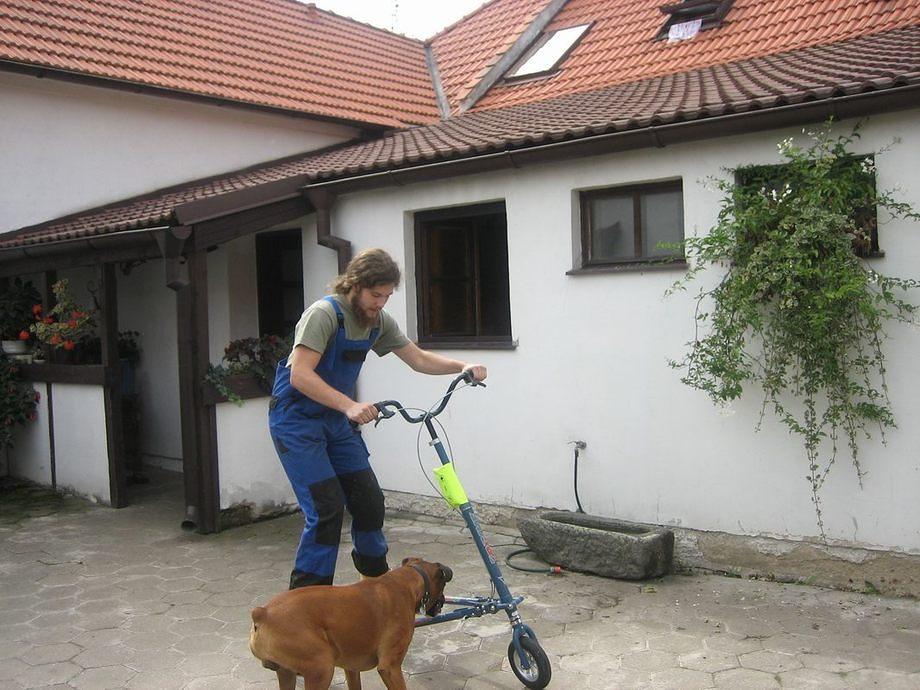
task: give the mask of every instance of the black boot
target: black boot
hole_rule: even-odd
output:
[[[321,576],[311,573],[307,573],[294,569],[291,573],[289,587],[289,591],[297,588],[318,585],[331,585],[333,580],[333,576]]]

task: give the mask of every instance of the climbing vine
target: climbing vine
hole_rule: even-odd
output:
[[[706,393],[719,406],[736,399],[749,387],[763,391],[760,425],[768,408],[803,442],[812,500],[821,537],[826,540],[819,493],[841,449],[850,456],[861,487],[864,474],[859,455],[859,442],[896,425],[887,393],[884,345],[886,323],[892,320],[910,322],[918,310],[905,292],[920,286],[920,281],[881,275],[865,259],[877,253],[876,215],[920,219],[911,207],[876,189],[874,156],[856,156],[850,151],[860,132],[833,136],[830,123],[810,135],[809,146],[799,147],[789,138],[778,145],[783,165],[732,169],[734,179],[715,181],[724,196],[717,223],[707,235],[686,240],[685,249],[692,268],[672,289],[683,289],[704,270],[715,265],[725,270],[717,285],[700,289],[696,299],[696,334],[682,360],[669,363],[683,372],[682,382]]]

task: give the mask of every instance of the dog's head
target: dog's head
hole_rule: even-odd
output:
[[[450,568],[442,564],[429,562],[418,558],[410,557],[402,561],[402,567],[414,569],[419,575],[424,583],[423,593],[418,603],[418,610],[422,611],[429,616],[435,616],[440,612],[445,602],[444,589],[446,583],[451,581],[453,574]]]

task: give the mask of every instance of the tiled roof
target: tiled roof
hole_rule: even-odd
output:
[[[0,0],[0,60],[42,67],[244,103],[390,127],[432,122],[439,116],[422,43],[291,0]]]
[[[452,112],[479,82],[487,70],[501,58],[547,4],[549,0],[493,0],[478,10],[452,25],[429,40],[436,60],[445,94]]]
[[[569,0],[547,27],[546,31],[589,23],[594,23],[554,76],[515,84],[497,84],[474,106],[479,109],[502,107],[659,76],[684,72],[709,66],[811,46],[836,42],[857,36],[920,23],[920,0],[735,0],[721,26],[700,33],[692,39],[674,43],[654,39],[667,17],[658,9],[664,4],[674,4],[674,0]]]
[[[433,125],[410,128],[373,141],[313,153],[196,184],[191,184],[33,227],[0,238],[0,249],[169,224],[173,210],[182,204],[297,176],[307,183],[430,162],[468,158],[498,151],[524,149],[532,146],[685,121],[699,121],[714,116],[762,110],[796,103],[908,86],[920,87],[920,25],[838,42],[647,79],[528,104],[472,112]]]

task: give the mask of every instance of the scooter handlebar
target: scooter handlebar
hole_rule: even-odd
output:
[[[458,384],[464,382],[474,386],[481,386],[486,387],[484,383],[475,380],[470,371],[464,371],[452,381],[437,407],[427,412],[416,416],[409,414],[400,402],[393,400],[387,400],[374,403],[380,415],[376,421],[375,426],[381,421],[393,417],[397,411],[408,423],[423,423],[426,418],[438,416],[445,408]]]

